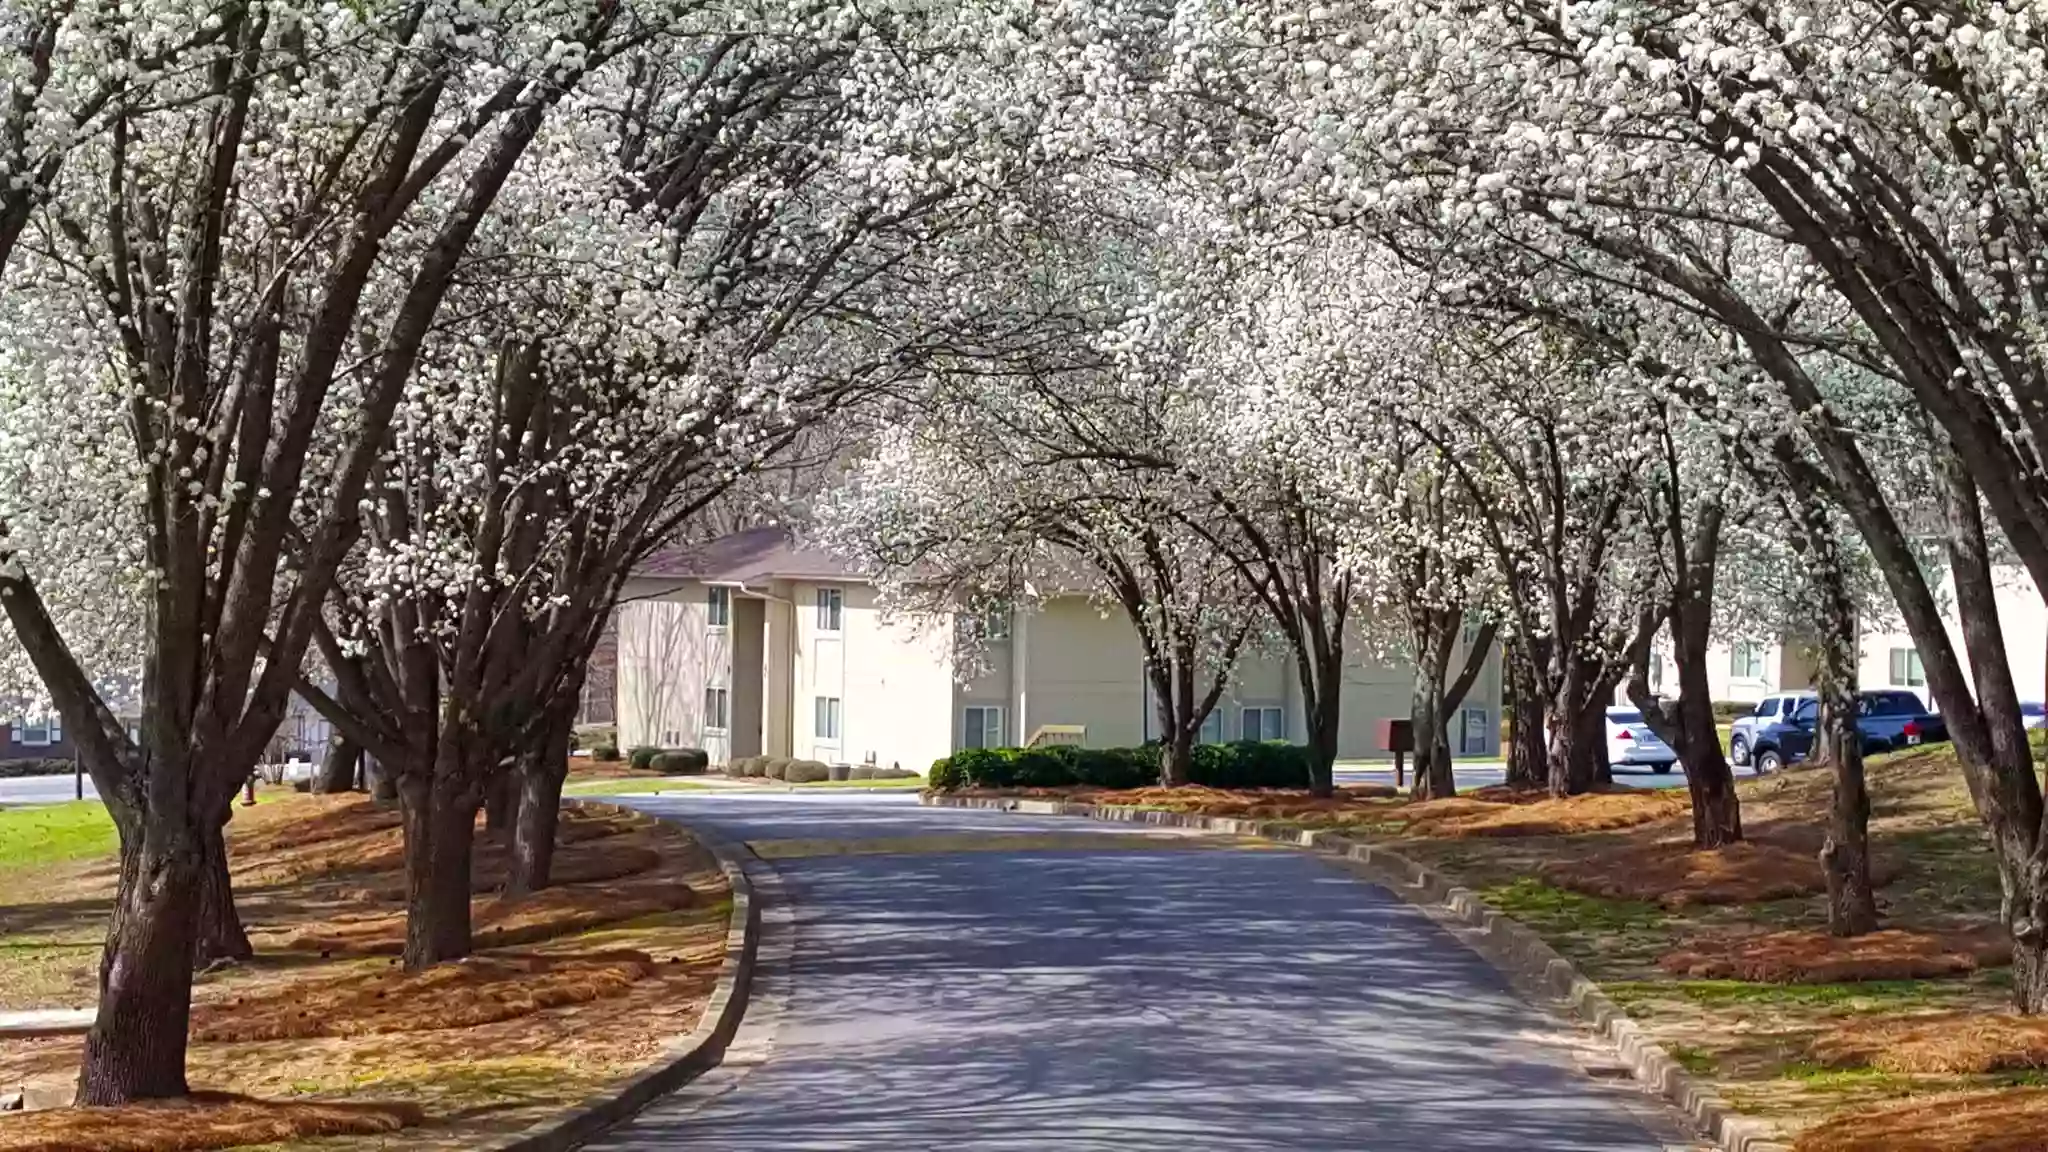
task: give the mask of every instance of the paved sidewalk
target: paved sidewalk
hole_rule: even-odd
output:
[[[0,1011],[0,1038],[75,1033],[81,1033],[89,1029],[96,1014],[94,1009],[39,1009]]]

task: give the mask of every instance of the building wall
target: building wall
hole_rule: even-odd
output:
[[[2048,698],[2048,611],[2037,588],[2022,568],[2002,565],[1994,571],[1996,605],[2010,669],[2020,698],[2024,701],[2039,701]],[[1893,620],[1867,630],[1861,638],[1858,675],[1862,688],[1910,687],[1931,703],[1931,698],[1925,684],[1912,684],[1894,674],[1893,651],[1918,651],[1911,636],[1898,628],[1900,622]],[[1966,677],[1973,679],[1961,630],[1954,608],[1954,588],[1945,573],[1935,595],[1943,606],[1946,629]]]
[[[1099,606],[1082,596],[1061,596],[1045,601],[1041,610],[1025,615],[1013,625],[1011,645],[1023,644],[1021,668],[1013,668],[1012,684],[1021,688],[1018,704],[1005,716],[1006,740],[1022,744],[1044,725],[1079,725],[1086,728],[1085,743],[1096,747],[1133,745],[1143,741],[1145,720],[1145,683],[1142,648],[1135,630],[1120,612],[1105,617]],[[963,718],[954,717],[956,731]]]
[[[732,685],[732,638],[729,630],[708,627],[707,588],[694,581],[670,581],[657,585],[630,582],[617,613],[619,634],[618,679],[619,738],[622,749],[645,745],[703,747],[715,761],[725,759],[730,737],[704,731],[705,688],[709,685]]]
[[[796,644],[792,717],[794,757],[825,761],[898,765],[921,771],[952,749],[953,732],[947,713],[953,694],[950,636],[945,627],[885,619],[876,605],[874,588],[863,584],[798,582],[793,585]],[[841,628],[836,632],[820,627],[817,593],[836,588],[841,594]],[[819,701],[838,699],[839,732],[836,738],[819,734]]]

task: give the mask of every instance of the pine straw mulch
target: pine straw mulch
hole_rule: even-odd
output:
[[[508,861],[505,844],[478,832],[473,916],[480,953],[469,961],[406,974],[395,959],[403,936],[401,852],[396,815],[362,796],[291,796],[237,812],[230,826],[230,854],[242,914],[258,954],[252,962],[204,974],[197,985],[188,1075],[195,1088],[318,1103],[370,1103],[420,1111],[425,1124],[396,1135],[327,1136],[317,1146],[345,1150],[459,1148],[530,1124],[641,1068],[697,1024],[723,956],[731,893],[714,860],[682,830],[616,808],[567,808],[555,862],[563,883],[523,898],[500,894]],[[57,1089],[75,1077],[81,1039],[61,1037],[0,1044],[0,1084]],[[68,908],[106,899],[112,868],[92,863],[59,886]],[[0,907],[0,929],[13,917],[40,922],[35,906]],[[43,1143],[0,1144],[3,1152],[47,1152]],[[0,1134],[26,1132],[5,1116]],[[221,1147],[145,1142],[137,1147]]]
[[[1760,822],[1746,830],[1746,840],[1715,849],[1694,849],[1689,820],[1685,825],[1646,831],[1590,852],[1546,864],[1540,874],[1547,883],[1587,895],[1611,899],[1646,901],[1673,908],[1697,905],[1758,903],[1825,893],[1826,878],[1818,857],[1826,835],[1818,826],[1780,822]],[[1897,878],[1900,869],[1895,857],[1878,853],[1870,863],[1872,883],[1880,889]]]
[[[271,1144],[309,1138],[389,1133],[420,1124],[424,1118],[418,1106],[400,1103],[358,1103],[260,1100],[208,1092],[184,1100],[114,1108],[58,1109],[27,1113],[0,1121],[0,1152],[193,1152],[244,1145]]]
[[[2048,1089],[2028,1088],[1989,1093],[1919,1097],[1903,1104],[1845,1113],[1799,1133],[1793,1152],[2048,1152]]]
[[[1663,970],[1687,979],[1720,979],[1782,984],[1799,983],[1814,984],[1921,979],[1965,975],[1980,969],[2010,965],[2012,949],[2009,935],[2000,926],[1935,932],[1887,929],[1855,937],[1837,937],[1822,931],[1737,932],[1697,938],[1659,959]]]
[[[1994,863],[1950,750],[1940,747],[1872,760],[1867,772],[1873,798],[1872,849],[1884,933],[1841,942],[1826,933],[1825,879],[1816,856],[1825,836],[1833,780],[1825,769],[1799,769],[1739,784],[1747,843],[1710,853],[1692,850],[1689,802],[1681,788],[1667,792],[1668,816],[1627,827],[1485,839],[1460,833],[1453,821],[1490,818],[1487,793],[1438,802],[1447,819],[1393,821],[1367,831],[1536,930],[1606,990],[1650,1035],[1741,1112],[1779,1125],[1786,1141],[1838,1114],[1845,1118],[1826,1139],[1868,1139],[1813,1148],[1920,1148],[1966,1152],[1978,1136],[1968,1125],[1927,1133],[1948,1143],[1907,1144],[1909,1114],[1865,1137],[1848,1121],[1933,1094],[1970,1093],[1982,1100],[2044,1074],[2025,1066],[2033,1049],[2016,1035],[1988,1029],[1979,1042],[1992,1052],[1978,1060],[2001,1071],[1894,1072],[1840,1050],[1840,1063],[1817,1056],[1818,1039],[1849,1023],[1908,1022],[1923,1027],[1933,1013],[1996,1017],[2010,1005],[2009,946],[1997,924],[2001,894]]]
[[[2024,1017],[2007,1013],[1949,1013],[1905,1018],[1845,1021],[1817,1038],[1810,1048],[1815,1061],[1837,1068],[1868,1068],[1899,1074],[1974,1074],[2048,1068],[2048,1019]]]

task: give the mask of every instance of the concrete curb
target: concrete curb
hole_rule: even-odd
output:
[[[764,905],[748,873],[748,850],[712,838],[693,828],[690,832],[714,856],[731,886],[733,904],[721,969],[700,1022],[690,1034],[675,1041],[654,1064],[614,1088],[520,1132],[480,1146],[477,1152],[567,1152],[598,1136],[720,1064],[744,1016],[754,986]],[[636,809],[564,798],[565,802],[600,811],[648,815]]]
[[[997,810],[1034,815],[1070,816],[1251,837],[1306,848],[1368,867],[1385,880],[1385,887],[1410,903],[1432,908],[1471,932],[1467,944],[1512,978],[1524,981],[1557,998],[1610,1046],[1635,1079],[1680,1109],[1726,1152],[1788,1152],[1770,1123],[1740,1115],[1723,1097],[1698,1082],[1602,991],[1532,930],[1493,909],[1467,888],[1455,886],[1439,873],[1386,848],[1352,840],[1330,831],[1307,831],[1279,822],[1236,819],[1052,800],[924,795],[919,802],[932,807]]]

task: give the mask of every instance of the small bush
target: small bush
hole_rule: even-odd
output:
[[[790,761],[782,777],[787,782],[793,784],[805,784],[823,782],[830,778],[831,767],[823,762],[812,760]]]
[[[864,764],[851,766],[848,775],[848,780],[866,780],[873,779],[879,770],[874,765]]]
[[[1157,783],[1160,777],[1160,752],[1154,745],[1137,748],[1097,749],[1076,749],[1071,763],[1076,783],[1110,790],[1126,790],[1144,787]]]
[[[763,775],[767,778],[778,780],[786,780],[786,773],[792,762],[789,758],[779,757],[771,757],[765,762]]]
[[[1754,713],[1756,704],[1737,701],[1713,701],[1712,708],[1717,724],[1729,724],[1736,718]]]
[[[757,756],[748,759],[745,768],[744,775],[749,778],[759,779],[766,777],[769,763],[771,758],[766,756]]]
[[[614,744],[600,744],[591,749],[592,759],[599,762],[618,762],[621,758],[620,749]]]
[[[968,786],[968,779],[963,769],[958,766],[956,756],[941,757],[935,760],[927,773],[928,785],[935,790],[953,790]]]
[[[701,749],[680,749],[660,753],[651,760],[651,768],[664,775],[692,775],[703,774],[709,766],[709,755]]]
[[[878,768],[873,770],[870,779],[877,780],[901,780],[916,779],[919,774],[910,770],[895,768],[884,769]]]
[[[71,760],[48,758],[21,759],[0,760],[0,779],[61,775],[71,775],[75,769]]]
[[[1191,782],[1198,785],[1227,790],[1280,788],[1308,788],[1311,783],[1310,756],[1307,747],[1279,741],[1265,742],[1241,741],[1232,744],[1199,746],[1190,766]]]
[[[659,747],[642,745],[631,748],[627,754],[627,761],[630,768],[637,771],[645,771],[651,769],[654,758],[662,752]]]

